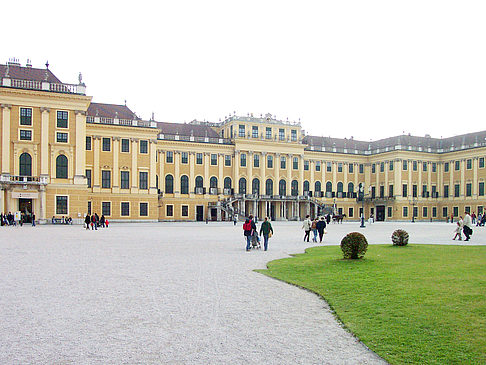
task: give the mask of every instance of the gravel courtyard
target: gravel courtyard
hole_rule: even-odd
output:
[[[336,321],[324,301],[313,294],[254,272],[258,268],[265,268],[268,261],[301,252],[312,244],[302,243],[301,222],[273,223],[276,235],[270,240],[269,251],[245,251],[241,223],[234,227],[232,223],[182,223],[114,224],[108,229],[88,232],[79,226],[0,227],[0,364],[154,364],[379,364],[384,362],[342,328]],[[346,232],[357,231],[364,232],[370,243],[390,243],[391,232],[397,228],[405,228],[410,234],[412,243],[452,243],[454,225],[443,223],[376,223],[361,230],[356,222],[328,226],[329,233],[325,237],[326,244],[338,244]],[[486,243],[486,227],[475,228],[471,244]]]

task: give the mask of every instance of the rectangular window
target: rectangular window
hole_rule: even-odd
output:
[[[449,196],[449,185],[444,185],[444,198],[448,198]]]
[[[68,133],[58,132],[56,134],[56,141],[60,143],[68,143]]]
[[[173,163],[173,151],[166,151],[166,163]]]
[[[272,137],[272,128],[270,127],[266,127],[266,139],[271,139]]]
[[[403,207],[403,217],[406,217],[404,218],[408,217],[408,207],[404,206],[406,207]]]
[[[393,197],[394,195],[394,185],[389,185],[389,197]]]
[[[102,215],[109,216],[111,216],[111,202],[102,202]]]
[[[148,141],[146,140],[140,140],[139,145],[139,149],[141,154],[147,154],[148,152]]]
[[[253,157],[254,157],[253,166],[257,168],[259,167],[259,160],[260,162],[259,156],[260,158],[259,154],[255,153]]]
[[[184,164],[188,164],[188,152],[181,152],[181,163]]]
[[[326,166],[326,170],[327,172],[331,172],[332,170],[332,166],[331,162],[327,162]]]
[[[446,218],[448,217],[448,209],[447,207],[443,207],[442,214],[443,217]]]
[[[125,153],[129,153],[130,151],[130,140],[128,139],[121,139],[121,152]]]
[[[458,171],[460,170],[460,161],[455,161],[455,170]]]
[[[242,167],[246,167],[246,155],[245,153],[241,153],[240,158],[240,166]]]
[[[129,171],[121,171],[120,178],[120,188],[123,189],[129,189],[129,183],[130,185],[129,176]]]
[[[139,188],[144,190],[148,189],[148,172],[139,172]]]
[[[359,164],[359,173],[362,174],[364,173],[364,164]]]
[[[380,198],[384,198],[384,187],[382,184],[380,187]]]
[[[471,197],[472,195],[472,185],[471,183],[467,183],[466,186],[466,195],[467,197]]]
[[[423,171],[426,172],[427,170],[427,162],[423,162]]]
[[[181,208],[181,213],[182,217],[188,217],[189,213],[188,215],[188,205],[182,205]]]
[[[449,172],[449,162],[445,162],[444,165],[444,172]]]
[[[418,188],[416,184],[413,184],[412,189],[412,197],[417,197],[418,195]]]
[[[30,108],[20,108],[20,125],[32,125],[32,109]]]
[[[85,171],[85,172],[87,180],[87,187],[90,188],[92,187],[91,182],[92,184],[92,176],[91,172],[93,172],[89,169],[88,169],[86,170]]]
[[[413,167],[413,171],[417,171],[418,169],[418,165],[417,161],[413,161],[412,165]]]
[[[280,160],[280,168],[282,169],[286,169],[286,157],[282,156]]]
[[[140,216],[148,216],[148,203],[144,202],[141,202],[140,205]]]
[[[258,138],[258,126],[252,126],[252,138]]]
[[[348,217],[352,218],[353,216],[354,218],[354,208],[350,207],[348,210]]]
[[[225,166],[231,166],[231,156],[229,155],[225,155]]]
[[[371,197],[373,200],[376,196],[376,187],[374,186],[372,186],[371,191]]]
[[[30,130],[20,130],[20,140],[32,140],[32,131]]]
[[[271,169],[272,167],[273,169],[273,157],[272,155],[268,155],[267,158],[267,168]]]
[[[304,170],[307,171],[309,170],[309,162],[308,160],[304,160]]]
[[[111,188],[111,171],[107,170],[102,170],[102,188]]]
[[[418,217],[418,207],[413,207],[413,217]]]
[[[380,172],[384,172],[384,164],[385,166],[384,162],[381,162],[380,165]]]
[[[59,215],[67,215],[68,213],[68,196],[56,196],[56,214]]]
[[[121,216],[129,216],[130,214],[130,203],[128,202],[121,202]]]
[[[245,137],[245,125],[239,125],[239,137]]]
[[[402,168],[403,170],[407,170],[408,168],[408,164],[407,160],[403,160],[402,163]]]
[[[453,207],[453,215],[454,217],[458,217],[459,215],[459,209],[456,205],[456,207]]]
[[[485,208],[481,205],[479,206],[477,206],[477,210],[478,214],[483,214],[483,208]]]
[[[437,207],[432,207],[432,216],[433,218],[437,218]]]
[[[298,157],[293,157],[293,168],[294,170],[298,170],[299,168],[299,164]]]
[[[350,174],[354,172],[354,165],[353,163],[349,163],[348,166],[348,171]]]
[[[484,182],[479,182],[478,191],[478,195],[480,196],[484,196]]]
[[[472,168],[472,159],[467,159],[466,162],[466,168],[469,170],[473,169]]]
[[[90,136],[87,136],[86,139],[86,150],[89,151],[92,149],[92,140]]]
[[[90,201],[86,202],[88,203],[87,210],[88,215],[91,215],[92,213],[92,202]]]
[[[427,194],[427,185],[423,185],[422,188],[422,196],[423,198],[427,198],[428,197]]]
[[[393,171],[394,169],[394,161],[390,160],[392,161],[389,161],[389,171]]]
[[[203,154],[201,153],[196,153],[196,164],[202,165],[203,163]]]
[[[437,165],[434,161],[434,163],[432,163],[432,171],[434,174],[437,170]]]
[[[374,163],[371,165],[372,173],[376,173],[376,166]]]
[[[425,219],[428,215],[428,211],[427,207],[423,207],[422,217],[423,216]]]
[[[295,130],[291,130],[291,141],[295,142],[296,140],[297,142],[297,131]]]
[[[455,184],[454,187],[454,197],[459,197],[460,195],[460,184]]]
[[[68,128],[68,112],[66,111],[57,111],[57,127],[60,128]]]
[[[432,187],[432,198],[436,198],[437,196],[437,188],[434,184]]]
[[[282,141],[285,139],[285,130],[281,128],[279,130],[279,140]]]
[[[102,138],[102,151],[111,151],[111,138]]]
[[[342,163],[338,163],[338,171],[340,174],[343,170],[343,164]]]
[[[210,163],[212,166],[216,166],[217,164],[217,159],[218,155],[216,154],[211,154],[210,159]]]
[[[403,184],[402,187],[402,195],[403,197],[407,197],[408,195],[408,191],[407,187],[408,188],[407,184]]]
[[[387,211],[388,210],[387,214],[388,218],[392,218],[392,214],[393,210],[392,207],[388,207]]]
[[[469,206],[465,206],[464,210],[465,210],[466,213],[470,214],[471,212],[471,207]]]
[[[485,166],[485,161],[484,157],[480,157],[482,158],[479,158],[479,168],[484,168]]]
[[[316,161],[315,164],[316,172],[320,172],[321,170],[321,161]]]
[[[166,205],[166,216],[168,217],[172,217],[173,215],[173,205]]]

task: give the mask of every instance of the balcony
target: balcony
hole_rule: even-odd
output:
[[[44,81],[25,80],[21,79],[3,78],[1,86],[14,88],[21,89],[34,90],[55,92],[60,93],[74,94],[81,95],[86,95],[86,86],[83,84],[74,85],[76,84],[55,83],[51,83]]]
[[[14,184],[23,185],[47,185],[48,183],[48,177],[44,176],[26,176],[6,175],[1,175],[0,178],[0,183]]]

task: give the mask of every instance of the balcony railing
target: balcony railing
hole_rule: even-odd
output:
[[[84,95],[86,94],[86,86],[83,84],[74,85],[76,84],[55,83],[51,83],[46,81],[39,81],[7,78],[3,78],[0,86],[9,87],[23,89],[33,90],[48,91],[60,93],[64,93]]]
[[[1,175],[0,178],[0,182],[4,183],[17,184],[27,184],[42,185],[46,185],[48,182],[48,177],[44,176],[27,176],[7,175]]]

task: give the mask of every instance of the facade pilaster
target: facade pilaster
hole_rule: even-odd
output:
[[[100,155],[101,141],[101,137],[99,136],[94,136],[92,137],[93,143],[93,192],[99,192],[100,190]]]
[[[1,104],[2,110],[2,174],[10,175],[10,139],[11,111],[12,105],[8,104]]]
[[[209,181],[210,177],[209,173],[210,159],[210,153],[208,152],[204,152],[204,185],[202,186],[206,187],[206,194],[209,194],[209,185],[210,187]]]
[[[473,181],[472,185],[473,185],[472,189],[472,193],[473,197],[477,198],[478,196],[478,183],[479,185],[478,176],[478,172],[479,160],[476,156],[474,159],[473,157]]]
[[[195,152],[191,151],[190,153],[189,151],[189,191],[190,197],[194,197],[195,185]]]
[[[138,139],[134,138],[131,138],[131,144],[132,144],[131,148],[132,154],[131,152],[132,157],[131,176],[131,193],[138,193],[138,162],[137,160],[139,148],[138,150]]]
[[[217,186],[219,194],[223,194],[224,184],[224,177],[223,173],[224,161],[224,154],[222,153],[218,153],[218,186]]]
[[[174,191],[175,197],[179,197],[180,195],[181,190],[180,177],[180,173],[181,155],[180,151],[174,151]]]
[[[156,160],[157,148],[157,139],[153,139],[149,141],[150,146],[149,153],[150,151],[150,155],[149,184],[149,193],[152,194],[157,194],[157,168],[156,164],[157,158]]]
[[[40,108],[41,114],[41,137],[40,152],[41,158],[40,160],[41,164],[40,175],[45,177],[49,177],[49,122],[50,108]]]
[[[75,139],[76,143],[75,150],[75,163],[74,184],[86,185],[86,179],[85,174],[86,162],[85,164],[86,154],[85,150],[86,142],[86,111],[75,111],[75,132],[76,134]]]
[[[120,184],[119,169],[119,165],[120,137],[112,137],[113,141],[113,173],[112,191],[113,193],[117,193],[119,192]],[[133,150],[132,153],[134,152]]]

